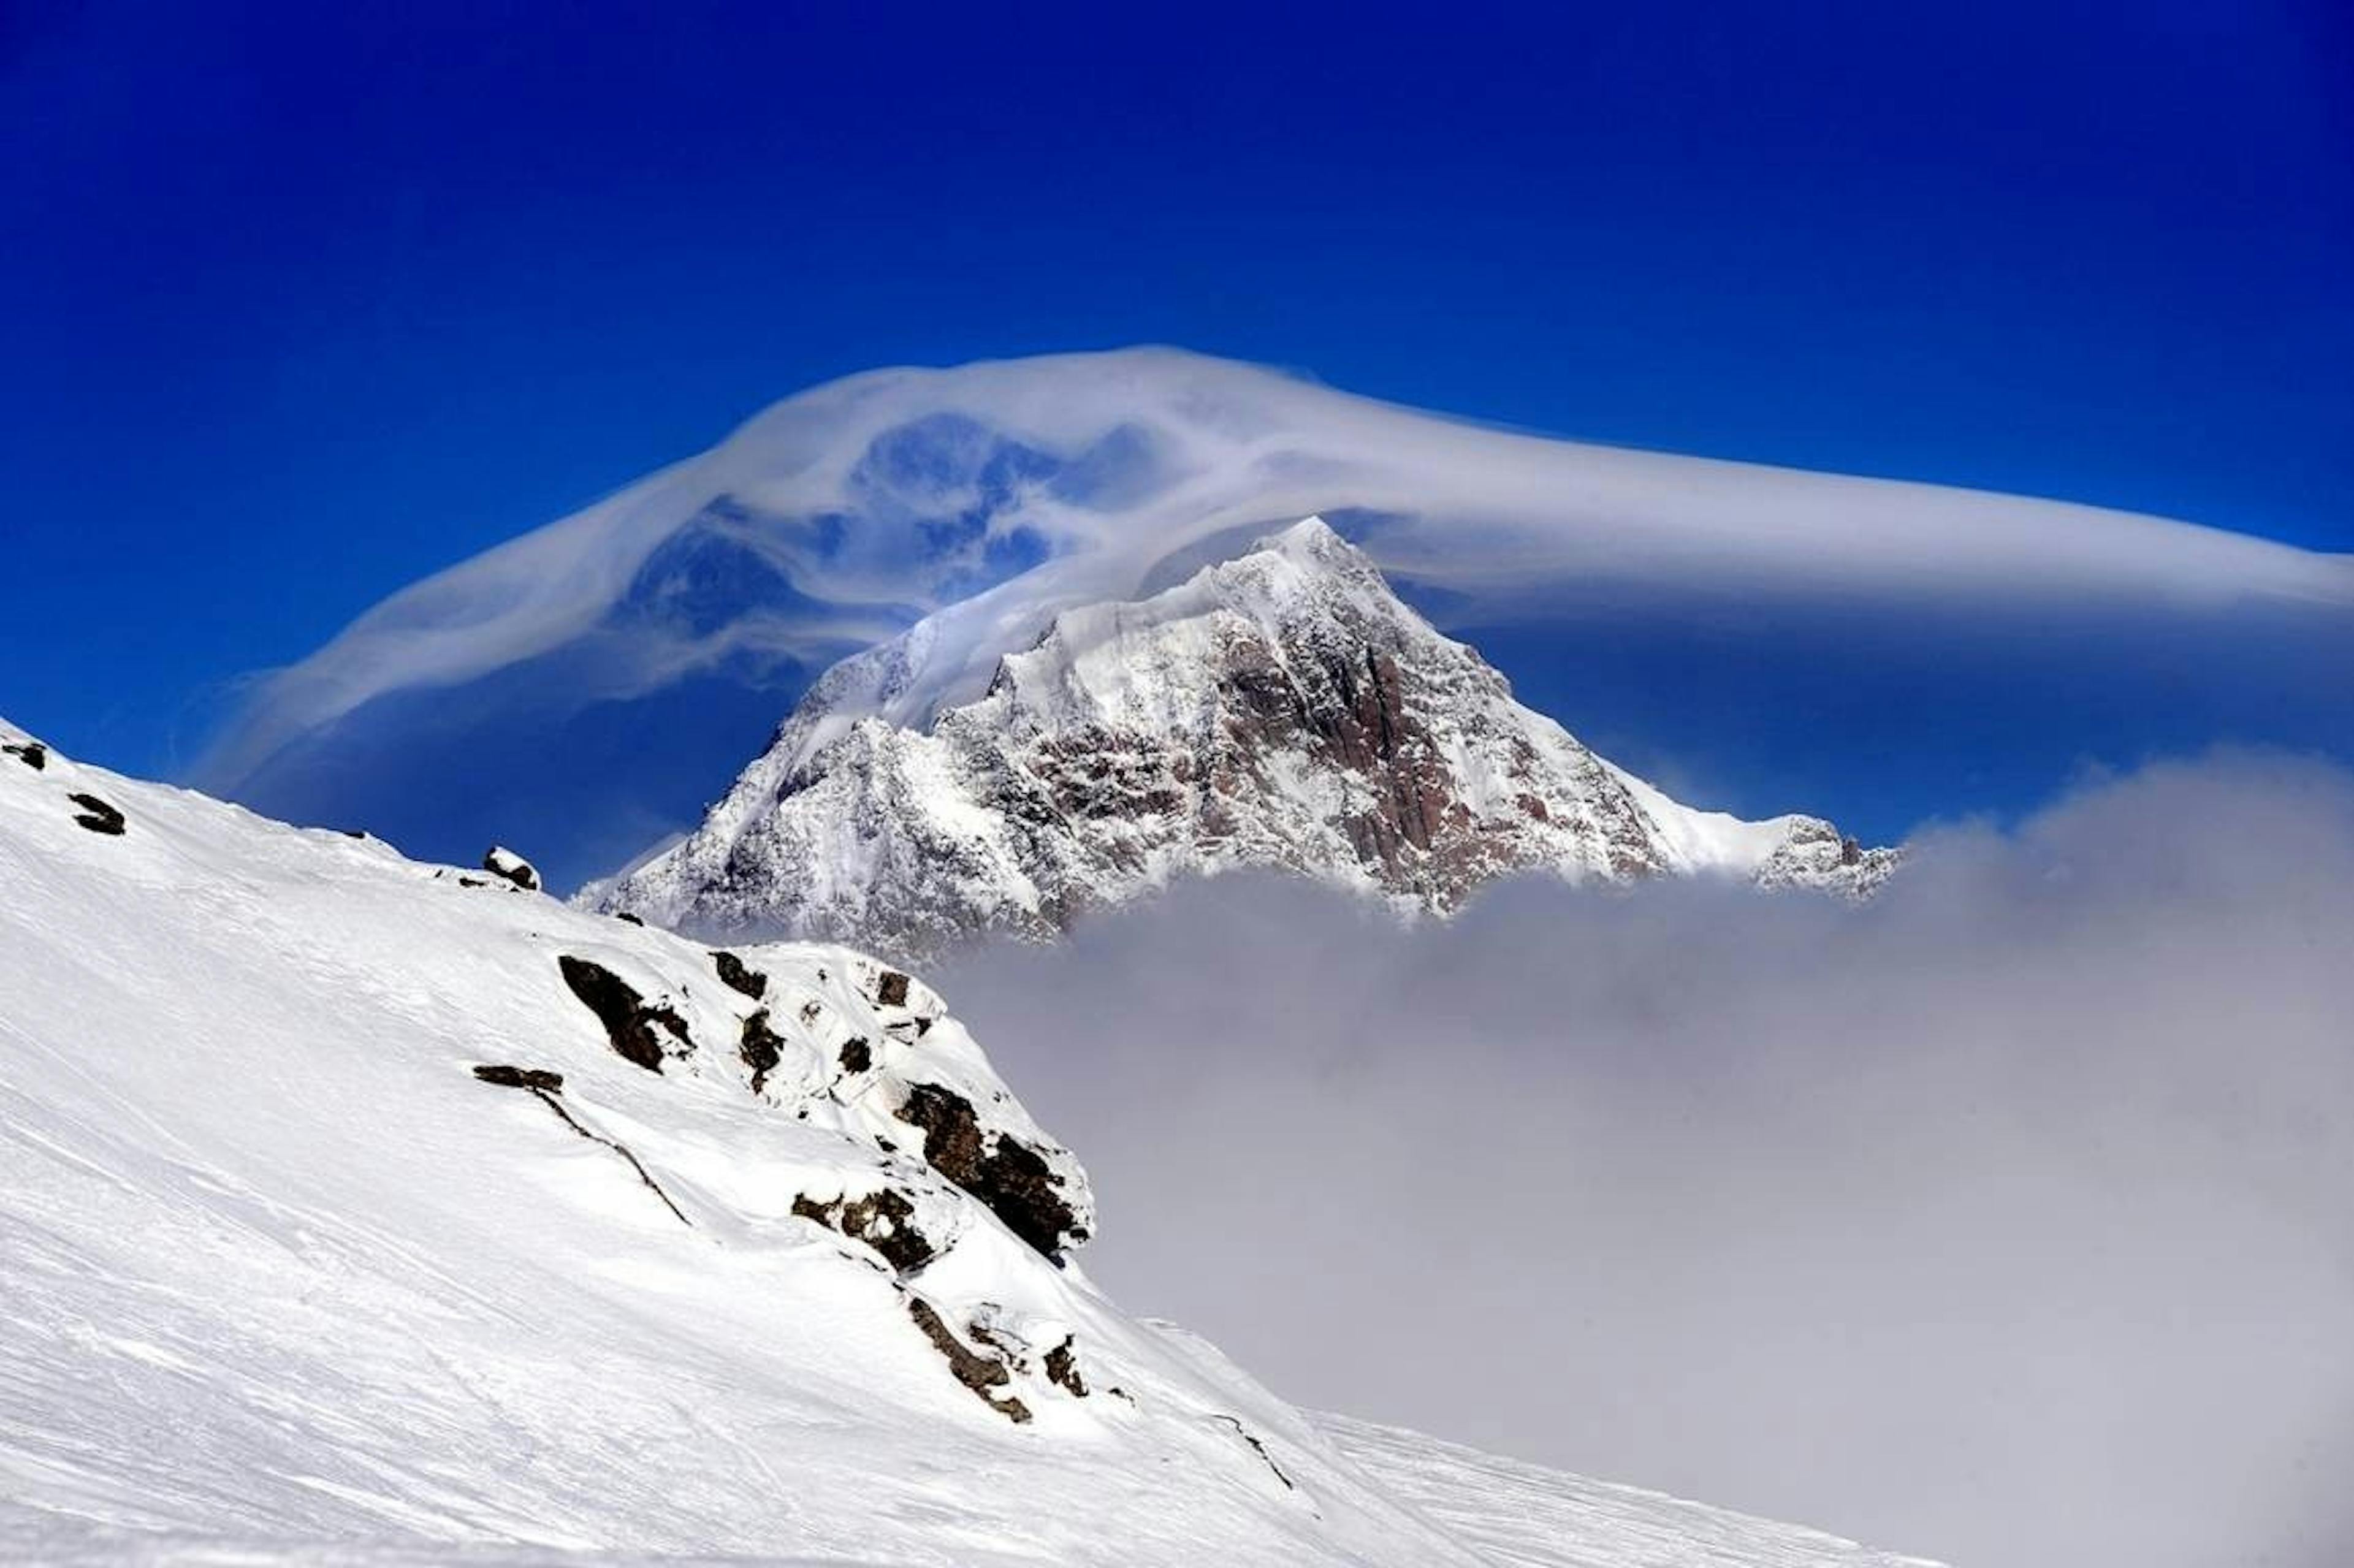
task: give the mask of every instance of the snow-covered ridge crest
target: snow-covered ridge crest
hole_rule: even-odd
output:
[[[1554,722],[1515,703],[1507,682],[1468,646],[1442,636],[1392,591],[1376,567],[1313,516],[1150,598],[1064,609],[1035,628],[1006,624],[1027,646],[1001,654],[979,699],[934,710],[930,623],[837,666],[821,680],[694,835],[618,877],[583,891],[583,902],[684,929],[826,936],[919,956],[983,932],[1046,940],[1088,911],[1119,905],[1180,877],[1251,866],[1320,877],[1416,911],[1447,914],[1487,881],[1524,871],[1618,885],[1658,875],[1709,875],[1867,893],[1894,866],[1894,851],[1861,849],[1820,819],[1791,815],[1756,823],[1687,808],[1588,750]]]
[[[290,828],[212,800],[85,767],[0,723],[0,1312],[10,1330],[0,1394],[0,1561],[51,1563],[360,1563],[727,1561],[1479,1568],[1549,1483],[1498,1485],[1459,1453],[1307,1421],[1189,1335],[1120,1314],[1068,1258],[1094,1218],[1079,1164],[1030,1119],[938,997],[907,972],[840,947],[723,948],[567,907],[504,877],[412,863],[366,834]],[[1874,1568],[1893,1562],[1820,1535],[1657,1499],[1585,1501],[1591,1488],[1555,1499],[1560,1563],[1624,1560],[1635,1546],[1771,1568]],[[1461,1491],[1436,1510],[1392,1495]]]

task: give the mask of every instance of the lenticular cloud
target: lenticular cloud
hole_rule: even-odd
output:
[[[2340,617],[2354,604],[2354,571],[2343,561],[2199,526],[2066,504],[1623,450],[1473,426],[1365,399],[1257,366],[1152,349],[864,374],[779,402],[705,453],[393,595],[312,656],[263,680],[196,772],[197,783],[297,817],[363,817],[426,853],[463,853],[469,838],[565,821],[570,839],[537,847],[565,880],[606,868],[693,818],[820,669],[947,606],[959,607],[929,634],[930,700],[969,697],[1002,645],[1048,609],[1154,588],[1278,523],[1322,513],[1453,625],[1501,624],[1656,593],[1746,607],[1847,601],[1967,603],[2031,613],[2090,599],[2195,615],[2260,601]],[[420,792],[451,803],[461,822],[418,815]]]

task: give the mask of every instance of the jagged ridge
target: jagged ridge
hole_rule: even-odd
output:
[[[1320,519],[1310,518],[1151,599],[1063,611],[1028,650],[1003,656],[984,695],[912,728],[885,718],[925,630],[845,662],[822,680],[694,835],[621,877],[584,890],[584,900],[681,928],[822,936],[920,956],[982,932],[1045,940],[1087,911],[1120,904],[1178,877],[1252,866],[1320,877],[1416,910],[1446,915],[1487,881],[1522,871],[1617,884],[1659,875],[1712,874],[1866,893],[1893,867],[1894,851],[1861,849],[1821,819],[1792,815],[1757,823],[1691,810],[1592,753],[1554,722],[1513,702],[1508,683],[1470,648],[1440,635],[1391,590],[1376,568]]]

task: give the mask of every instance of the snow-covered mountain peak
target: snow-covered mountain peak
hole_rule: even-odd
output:
[[[1141,601],[1102,603],[1061,610],[1032,649],[1002,657],[984,699],[1002,704],[1001,720],[1011,728],[1047,729],[1087,722],[1166,726],[1182,723],[1206,696],[1196,687],[1220,669],[1222,647],[1253,636],[1271,647],[1307,635],[1336,646],[1351,635],[1345,628],[1394,619],[1404,609],[1374,567],[1316,516],[1261,540],[1238,558],[1203,567],[1189,580]]]
[[[1689,809],[1591,753],[1557,724],[1516,704],[1502,675],[1400,600],[1370,559],[1313,516],[1153,596],[1061,609],[1034,625],[1010,615],[989,683],[976,698],[939,707],[923,701],[939,634],[929,621],[826,674],[694,835],[583,897],[684,929],[832,936],[916,956],[987,931],[1044,940],[1088,910],[1115,906],[1183,876],[1251,866],[1317,876],[1415,910],[1446,914],[1485,882],[1523,871],[1618,884],[1662,874],[1715,874],[1862,893],[1888,874],[1894,852],[1862,850],[1819,818],[1789,816],[1755,823]]]

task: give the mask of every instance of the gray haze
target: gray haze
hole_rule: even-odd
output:
[[[2354,776],[2292,758],[2231,754],[2092,783],[2010,834],[1968,826],[1932,834],[1905,874],[1869,908],[1688,885],[1608,895],[1528,883],[1495,891],[1454,925],[1407,931],[1306,886],[1227,879],[1095,924],[1061,948],[970,954],[941,975],[944,990],[1031,1106],[1092,1168],[1105,1212],[1089,1267],[1128,1305],[1202,1329],[1288,1396],[1985,1568],[2342,1568],[2354,1550]]]

